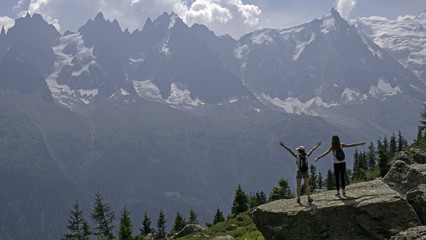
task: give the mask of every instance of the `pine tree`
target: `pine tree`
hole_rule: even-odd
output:
[[[312,163],[310,166],[310,177],[309,179],[310,189],[312,193],[314,189],[317,189],[317,179],[316,168]]]
[[[420,124],[419,128],[421,132],[425,131],[426,127],[426,104],[424,104],[424,108],[423,110],[420,114],[421,120],[420,119],[421,126]]]
[[[328,190],[332,190],[336,189],[335,184],[335,178],[334,173],[330,168],[327,173],[326,185],[326,189]]]
[[[258,192],[256,192],[256,201],[258,206],[266,203],[267,201],[265,193],[262,191]]]
[[[406,148],[408,145],[408,143],[405,137],[402,136],[401,131],[399,131],[398,136],[398,142],[397,151],[400,152],[398,151],[403,151],[405,147]]]
[[[74,209],[70,211],[71,215],[68,221],[69,225],[68,224],[67,228],[71,233],[67,234],[66,233],[62,239],[67,240],[87,240],[89,239],[91,234],[89,225],[83,216],[83,210],[80,210],[80,209],[79,205],[77,200],[74,206]]]
[[[191,207],[189,215],[189,222],[187,223],[192,224],[199,224],[198,217],[197,215]]]
[[[368,157],[368,168],[369,170],[373,170],[376,164],[376,151],[373,142],[370,142],[370,144],[368,148],[367,159]]]
[[[154,233],[154,229],[152,228],[151,227],[151,220],[147,215],[145,211],[143,222],[142,224],[142,228],[140,228],[141,235],[144,236],[145,236],[151,233],[152,234]]]
[[[378,162],[380,172],[380,176],[383,177],[386,175],[390,167],[389,166],[389,162],[388,164],[389,159],[388,155],[388,151],[385,145],[380,142],[380,140],[379,138],[377,146]]]
[[[131,221],[129,217],[129,213],[127,209],[125,207],[121,216],[119,229],[118,236],[119,236],[119,240],[133,240],[132,231],[132,227]]]
[[[259,191],[255,193],[251,193],[248,195],[249,203],[249,208],[252,209],[256,207],[265,203],[266,203],[266,196],[264,192],[263,191]]]
[[[85,236],[81,239],[85,240],[89,240],[91,235],[92,235],[92,233],[90,229],[90,227],[86,220],[83,223],[83,236]]]
[[[361,151],[363,152],[360,152],[358,158],[359,172],[358,179],[364,181],[366,180],[366,170],[368,170],[368,162],[367,155],[365,151]]]
[[[363,152],[360,152],[359,160],[360,168],[364,170],[368,170],[368,164],[367,153],[365,151],[361,151]]]
[[[345,179],[344,177],[345,181],[345,184],[346,186],[350,184],[351,182],[350,180],[352,176],[352,171],[349,169],[348,168],[345,172]]]
[[[231,213],[235,216],[236,216],[240,213],[247,211],[249,206],[248,204],[248,200],[247,196],[245,192],[241,187],[241,185],[240,184],[235,192],[235,194],[233,204],[231,209]]]
[[[389,152],[389,143],[386,137],[384,137],[382,145],[383,149],[387,152]]]
[[[223,213],[218,207],[217,210],[217,211],[214,217],[213,224],[214,225],[220,222],[224,222],[225,220]]]
[[[182,215],[178,212],[177,213],[175,219],[174,228],[173,226],[172,232],[175,233],[179,232],[180,231],[186,226],[186,222]]]
[[[422,139],[423,137],[422,134],[423,136],[422,131],[419,126],[418,128],[416,140],[416,144],[418,144]]]
[[[357,180],[359,177],[360,170],[359,163],[359,158],[358,149],[355,149],[354,158],[353,167],[353,171],[352,180]]]
[[[96,195],[95,204],[94,203],[94,208],[91,214],[91,218],[95,221],[97,225],[94,232],[94,235],[98,236],[98,239],[106,239],[110,240],[114,239],[113,231],[113,227],[112,223],[115,217],[114,213],[112,212],[111,211],[111,206],[108,204],[103,202],[102,195],[98,192]]]
[[[294,196],[291,192],[288,182],[288,180],[283,180],[285,179],[281,178],[278,183],[279,187],[274,187],[271,192],[269,198],[269,202],[281,199],[287,199],[294,198]]]
[[[164,214],[162,210],[161,209],[158,220],[157,221],[157,233],[155,238],[158,239],[165,239],[166,235],[166,223],[167,221]]]
[[[322,175],[322,174],[320,171],[318,175],[317,185],[319,189],[322,189],[324,186],[324,181]]]
[[[389,151],[391,155],[394,155],[398,150],[397,144],[397,140],[395,134],[393,133],[390,139],[389,146]]]

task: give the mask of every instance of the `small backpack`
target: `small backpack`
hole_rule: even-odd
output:
[[[341,148],[337,150],[336,150],[335,154],[335,158],[339,161],[341,161],[345,160],[345,154]]]
[[[299,170],[302,172],[307,172],[308,170],[308,164],[306,156],[307,155],[303,155],[299,154]]]

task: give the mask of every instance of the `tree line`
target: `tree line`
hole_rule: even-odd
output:
[[[94,206],[90,216],[95,223],[94,227],[89,226],[83,215],[83,210],[81,209],[77,200],[70,212],[67,228],[68,232],[61,238],[64,240],[88,240],[93,236],[100,240],[142,240],[145,236],[150,235],[155,239],[163,239],[180,231],[188,224],[198,224],[198,217],[191,207],[188,221],[177,211],[174,227],[168,235],[166,229],[167,220],[163,211],[161,209],[157,220],[155,229],[151,227],[152,222],[145,212],[141,226],[139,229],[139,234],[133,235],[133,225],[129,216],[129,212],[125,207],[123,210],[120,217],[120,223],[118,229],[118,239],[114,232],[114,227],[113,222],[115,218],[115,213],[111,209],[111,205],[104,201],[102,195],[98,192],[95,197]],[[216,215],[213,224],[216,221]]]

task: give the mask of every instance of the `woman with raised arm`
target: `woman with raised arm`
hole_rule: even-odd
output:
[[[294,153],[291,149],[289,149],[281,140],[280,145],[290,152],[296,159],[296,164],[298,168],[296,176],[297,184],[297,203],[300,203],[301,186],[301,182],[302,178],[304,179],[304,183],[307,191],[308,201],[310,204],[313,200],[310,196],[309,176],[308,169],[308,158],[319,145],[321,145],[321,141],[317,142],[317,145],[312,148],[308,153],[305,153],[305,149],[303,146],[299,146],[296,150],[297,150],[298,154]]]
[[[343,196],[346,196],[345,187],[345,177],[346,165],[344,153],[342,149],[346,147],[352,147],[367,144],[364,142],[349,144],[347,144],[341,143],[339,137],[336,135],[332,137],[331,146],[322,154],[316,158],[315,157],[315,161],[319,161],[318,160],[326,155],[331,152],[333,153],[333,162],[335,178],[335,181],[337,192],[336,196],[340,196],[340,185],[339,181],[340,179],[342,190]]]

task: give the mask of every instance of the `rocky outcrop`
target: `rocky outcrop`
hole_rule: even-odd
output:
[[[395,159],[405,162],[405,163],[411,165],[409,164],[413,164],[415,163],[414,160],[407,152],[401,151],[402,152],[398,152],[395,158]]]
[[[389,171],[383,179],[383,181],[391,187],[405,196],[406,193],[411,190],[422,184],[426,184],[426,164],[412,164],[410,165],[405,162],[400,160],[396,160]]]
[[[423,225],[426,225],[426,184],[422,184],[417,187],[411,190],[407,193],[406,198],[409,203],[413,208],[416,212]]]
[[[420,149],[414,148],[410,148],[409,151],[410,156],[413,158],[416,163],[422,164],[426,164],[426,153]]]
[[[341,198],[334,197],[334,191],[316,192],[313,196],[315,200],[312,205],[308,205],[306,197],[302,197],[302,205],[297,204],[295,199],[277,201],[260,206],[253,211],[253,220],[266,239],[382,239],[391,237],[395,240],[406,239],[426,239],[426,227],[420,224],[426,225],[426,153],[419,149],[411,148],[407,151],[398,153],[392,163],[391,169],[383,179],[349,185],[347,189],[347,197]]]
[[[266,239],[364,239],[380,239],[389,238],[394,235],[409,228],[421,225],[420,221],[414,210],[398,192],[392,189],[381,180],[375,180],[371,181],[350,185],[347,188],[347,197],[336,197],[333,191],[328,191],[321,193],[312,195],[314,199],[314,203],[308,206],[306,197],[302,197],[302,205],[297,204],[295,199],[280,200],[259,206],[253,211],[253,220],[258,228]]]
[[[390,240],[421,240],[426,239],[426,226],[419,226],[417,227],[411,228],[398,234],[397,235],[390,238]]]
[[[202,232],[207,230],[202,227],[202,226],[195,224],[187,224],[183,229],[174,236],[175,240],[176,238],[180,238],[193,233]]]
[[[416,212],[420,219],[422,224],[426,224],[426,154],[424,151],[415,148],[411,148],[406,152],[399,152],[396,157],[394,162],[392,163],[392,167],[383,179],[389,186],[403,195]]]

